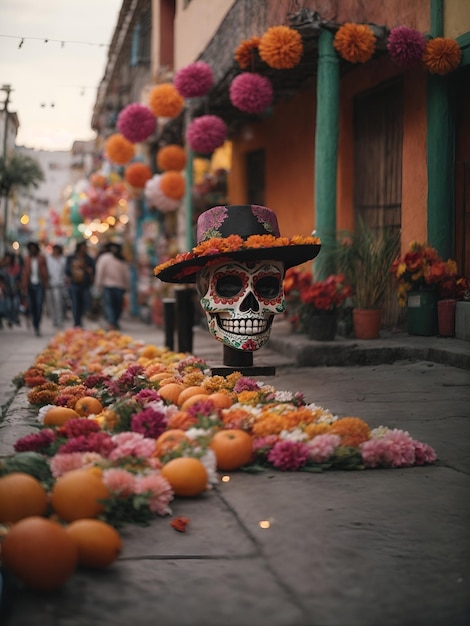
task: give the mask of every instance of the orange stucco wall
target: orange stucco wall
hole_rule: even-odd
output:
[[[265,204],[276,212],[282,236],[290,236],[297,234],[310,234],[314,226],[314,146],[315,102],[313,90],[309,89],[298,94],[291,100],[276,106],[271,117],[263,121],[246,125],[238,137],[234,138],[232,149],[232,166],[229,184],[230,201],[235,204],[246,202],[245,153],[262,148],[266,150],[265,177]]]

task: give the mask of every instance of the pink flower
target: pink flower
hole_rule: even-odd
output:
[[[156,125],[156,118],[150,109],[145,105],[138,103],[132,103],[123,108],[119,114],[117,121],[117,127],[119,131],[126,139],[132,143],[137,143],[145,141],[155,131]]]
[[[125,469],[114,468],[103,471],[103,482],[112,494],[115,494],[121,497],[127,497],[135,492],[135,475]]]
[[[17,452],[21,452],[30,451],[39,452],[48,447],[56,440],[56,433],[51,429],[46,428],[37,433],[31,434],[21,438],[14,444],[14,450]]]
[[[139,433],[147,437],[157,439],[159,435],[163,433],[166,427],[168,421],[163,411],[155,409],[151,407],[148,407],[143,410],[133,415],[131,419],[131,427],[132,431]]]
[[[149,494],[150,498],[149,503],[149,508],[152,512],[163,516],[172,512],[169,507],[169,503],[174,497],[174,493],[169,482],[160,473],[153,472],[146,475],[139,475],[135,480],[135,493],[140,494]]]
[[[219,116],[213,115],[204,115],[194,119],[189,125],[186,132],[186,137],[191,148],[196,152],[202,154],[210,154],[217,148],[223,145],[227,135],[227,127],[224,121]]]
[[[145,438],[142,434],[131,432],[124,432],[113,436],[112,439],[117,446],[108,457],[112,460],[116,460],[127,456],[131,456],[148,458],[155,452],[155,440],[153,439]]]
[[[174,78],[174,85],[179,94],[185,98],[202,97],[212,88],[214,81],[212,68],[206,63],[202,61],[197,61],[186,66],[177,71]]]
[[[322,463],[327,461],[334,453],[336,449],[340,444],[342,438],[338,435],[332,434],[323,434],[315,436],[311,441],[307,443],[309,450],[309,459],[315,463]]]
[[[423,34],[412,28],[405,26],[399,26],[392,29],[388,38],[387,46],[391,59],[398,65],[402,67],[411,67],[418,64],[421,60],[426,46],[426,39]]]
[[[433,448],[427,444],[419,442],[420,441],[412,440],[415,448],[415,465],[423,465],[427,463],[433,463],[437,460],[437,456]]]
[[[70,452],[72,453],[57,454],[50,460],[50,468],[54,477],[57,478],[69,471],[82,468],[91,467],[103,459],[98,453],[92,453]]]
[[[273,88],[270,80],[266,77],[256,73],[247,72],[237,75],[230,84],[229,91],[230,101],[234,106],[242,111],[252,114],[258,114],[262,112],[271,105],[273,97]]]
[[[415,446],[416,442],[412,439],[408,432],[398,429],[393,429],[385,432],[381,438],[368,440],[360,445],[362,459],[366,467],[375,467],[379,466],[390,467],[405,467],[414,465],[416,460],[415,451]],[[430,452],[426,451],[426,455],[433,456]],[[425,452],[420,449],[420,452]]]
[[[237,381],[234,387],[234,394],[238,394],[244,391],[256,391],[261,388],[257,381],[251,378],[247,377],[240,377]]]
[[[88,436],[82,435],[77,436],[70,439],[58,449],[60,453],[83,452],[96,452],[106,457],[108,456],[115,446],[110,435],[103,432],[99,432],[97,433],[92,433]]]
[[[100,426],[95,420],[89,419],[77,418],[73,418],[68,420],[65,424],[58,429],[58,434],[65,437],[70,438],[77,437],[81,435],[87,435],[91,433],[100,431]]]
[[[152,389],[143,389],[137,393],[133,398],[140,404],[144,405],[149,402],[153,401],[157,401],[162,400],[156,390]]]
[[[310,450],[306,444],[299,442],[295,442],[286,440],[276,442],[268,454],[268,461],[278,468],[284,471],[288,470],[295,471],[304,465],[305,465],[309,457]]]

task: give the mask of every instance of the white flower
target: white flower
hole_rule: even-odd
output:
[[[45,405],[40,408],[37,417],[37,421],[42,424],[44,423],[44,419],[49,409],[54,408],[54,405]]]
[[[294,396],[293,392],[287,391],[277,391],[275,394],[275,401],[280,402],[290,402],[293,400]]]
[[[191,440],[196,440],[201,437],[204,437],[211,436],[213,433],[212,429],[195,428],[191,428],[186,431],[186,436]]]
[[[287,430],[282,430],[279,436],[281,439],[296,442],[306,441],[308,438],[307,436],[301,429],[297,428],[291,431]]]
[[[206,469],[208,476],[208,484],[213,485],[218,484],[219,478],[217,472],[216,456],[213,450],[207,449],[204,455],[199,459]]]

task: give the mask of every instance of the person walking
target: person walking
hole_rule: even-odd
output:
[[[103,292],[103,302],[104,314],[109,330],[120,329],[119,323],[123,310],[125,293],[130,289],[130,272],[129,267],[122,254],[122,248],[120,244],[110,242],[108,251],[103,253],[98,259],[96,265],[96,274],[94,284],[95,289]]]
[[[46,257],[49,276],[49,286],[47,302],[49,313],[53,321],[54,326],[58,328],[62,328],[64,319],[64,310],[65,304],[64,299],[66,260],[63,254],[63,247],[58,244],[53,244],[52,253]]]
[[[20,325],[20,307],[22,263],[22,259],[13,252],[6,252],[1,263],[1,273],[4,280],[5,302],[5,313],[8,325],[10,328],[14,325]]]
[[[27,298],[29,312],[36,336],[41,336],[40,328],[45,294],[48,287],[48,274],[46,258],[40,251],[40,248],[38,243],[32,241],[27,244],[28,255],[25,260],[21,282],[21,288],[23,296]]]
[[[95,269],[95,264],[93,258],[87,253],[87,241],[79,241],[76,245],[75,252],[67,258],[65,271],[68,289],[70,294],[74,327],[82,327],[82,319],[89,309],[91,302],[91,285],[93,284]]]

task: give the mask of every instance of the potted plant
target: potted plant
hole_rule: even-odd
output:
[[[390,276],[390,267],[399,250],[399,232],[389,228],[383,227],[373,229],[367,226],[363,220],[359,218],[356,231],[344,231],[340,233],[325,255],[325,261],[333,259],[339,272],[344,273],[347,283],[352,286],[353,322],[355,337],[361,339],[370,339],[377,338],[380,334],[382,310],[387,293],[392,287]]]
[[[391,273],[396,278],[398,300],[401,306],[407,306],[408,330],[409,334],[422,335],[435,335],[438,331],[438,308],[437,304],[439,299],[449,299],[456,286],[457,268],[455,261],[451,260],[445,261],[441,258],[435,249],[426,243],[412,242],[407,252],[400,258],[396,258],[391,265]]]
[[[284,294],[286,302],[285,316],[288,321],[293,332],[298,332],[302,331],[300,315],[302,305],[300,292],[311,285],[313,276],[311,269],[306,269],[301,266],[296,266],[287,269],[285,275],[283,283]]]
[[[324,281],[315,281],[308,285],[303,285],[300,291],[300,299],[301,303],[300,312],[302,327],[308,334],[309,338],[315,340],[332,340],[335,338],[337,326],[337,311],[352,294],[352,288],[346,283],[344,274],[337,274],[331,275]]]

